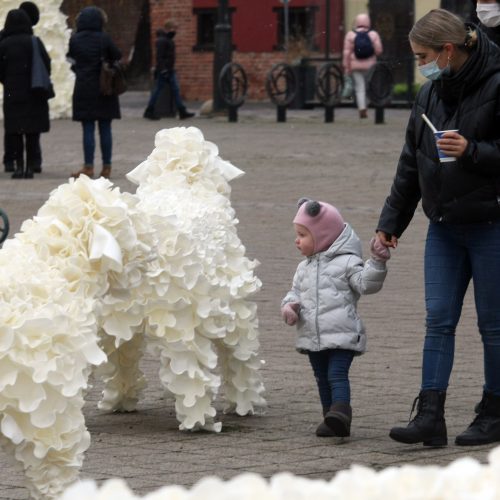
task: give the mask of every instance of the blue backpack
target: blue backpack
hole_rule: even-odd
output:
[[[374,55],[375,52],[372,41],[369,35],[369,31],[359,31],[353,30],[355,34],[354,45],[354,54],[357,59],[366,59]]]

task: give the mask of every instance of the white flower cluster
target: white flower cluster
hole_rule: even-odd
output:
[[[215,421],[214,399],[223,384],[227,409],[244,416],[265,405],[260,369],[256,305],[247,298],[262,286],[253,272],[257,262],[249,261],[236,231],[236,221],[229,199],[229,180],[244,173],[219,157],[217,147],[205,140],[197,128],[178,128],[158,132],[155,149],[146,161],[129,174],[131,180],[140,184],[135,195],[121,192],[105,179],[91,180],[85,176],[58,187],[32,220],[25,221],[19,233],[0,250],[0,266],[3,278],[0,287],[0,438],[7,451],[23,465],[33,498],[53,498],[75,479],[90,442],[82,411],[90,370],[96,364],[105,384],[100,408],[116,411],[134,411],[145,381],[138,365],[144,344],[161,358],[160,378],[166,390],[173,394],[180,429],[205,429],[219,431],[222,425]]]
[[[67,17],[60,10],[62,0],[34,0],[40,12],[40,20],[34,28],[34,34],[41,38],[51,58],[51,76],[56,96],[49,101],[51,119],[70,117],[72,106],[72,97],[74,82],[74,75],[66,58],[71,32],[67,26]],[[19,7],[21,0],[0,0],[0,27],[3,27],[8,12]],[[0,104],[4,98],[0,92]]]
[[[264,406],[261,394],[264,390],[259,371],[261,362],[257,356],[259,346],[255,303],[247,301],[247,297],[259,290],[262,282],[253,273],[256,263],[245,258],[245,248],[237,236],[236,219],[229,200],[230,189],[228,181],[244,173],[219,157],[216,145],[205,140],[200,129],[179,127],[159,131],[155,138],[155,148],[149,158],[126,176],[139,186],[136,195],[139,200],[136,210],[149,216],[157,243],[158,259],[150,264],[147,281],[151,288],[151,297],[145,305],[146,333],[149,348],[161,357],[164,367],[160,373],[161,381],[176,398],[176,409],[181,429],[203,428],[218,431],[221,423],[211,424],[215,412],[212,401],[223,381],[228,410],[243,415],[253,412],[254,406]]]
[[[149,500],[290,500],[403,500],[415,499],[424,500],[498,500],[500,496],[500,447],[490,453],[489,464],[483,465],[471,458],[460,458],[446,467],[405,465],[401,467],[390,467],[378,472],[366,467],[354,466],[349,470],[340,472],[330,481],[308,479],[295,476],[289,473],[281,473],[272,477],[269,482],[255,474],[243,474],[226,482],[214,477],[204,478],[190,490],[179,486],[166,486],[143,497],[135,496],[122,479],[115,479],[105,482],[100,488],[92,481],[83,481],[72,486],[61,496],[60,500],[135,500],[142,498]]]

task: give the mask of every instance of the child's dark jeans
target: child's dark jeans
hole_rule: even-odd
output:
[[[350,384],[348,374],[355,352],[350,350],[336,349],[328,349],[315,352],[308,352],[309,359],[317,382],[320,398],[323,409],[327,410],[335,402],[345,402],[350,403]]]

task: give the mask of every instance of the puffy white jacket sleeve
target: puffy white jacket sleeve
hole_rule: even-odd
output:
[[[347,271],[347,277],[351,288],[361,295],[373,294],[381,290],[382,286],[387,274],[386,264],[372,259],[369,259],[365,262],[358,256],[353,255],[349,260]]]

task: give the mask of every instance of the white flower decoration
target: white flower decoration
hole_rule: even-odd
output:
[[[180,430],[222,430],[212,402],[223,386],[227,410],[244,416],[265,405],[260,368],[256,304],[248,299],[262,286],[254,271],[257,263],[246,258],[244,247],[236,234],[236,220],[229,199],[229,181],[243,172],[219,158],[216,146],[204,140],[201,131],[192,127],[159,131],[155,150],[129,177],[139,184],[136,194],[122,193],[103,177],[95,181],[83,176],[56,188],[34,218],[24,222],[19,233],[5,243],[0,253],[2,280],[0,287],[0,428],[2,445],[23,465],[32,498],[55,498],[76,476],[90,442],[82,411],[90,371],[95,367],[105,384],[99,408],[110,411],[134,411],[146,382],[138,364],[145,347],[161,360],[160,380],[173,397]],[[124,489],[121,482],[105,488]]]

